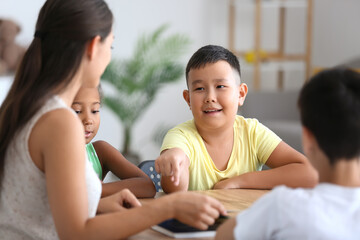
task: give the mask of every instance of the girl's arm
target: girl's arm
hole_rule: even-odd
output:
[[[98,235],[92,239],[112,239],[125,238],[137,233],[161,222],[167,219],[173,218],[192,226],[203,230],[207,229],[209,225],[213,224],[220,214],[226,214],[225,208],[216,200],[208,196],[192,192],[177,192],[153,200],[140,207],[131,208],[131,209],[108,214],[97,215],[97,217],[88,220],[89,225],[97,226],[92,233]]]
[[[130,162],[116,149],[108,143],[104,141],[97,141],[93,143],[93,144],[102,166],[103,170],[103,179],[109,170],[122,180],[103,184],[102,197],[108,196],[121,190],[126,188],[130,190],[137,197],[141,198],[152,197],[155,195],[156,191],[155,187],[151,179],[140,169],[136,166]]]
[[[83,135],[83,127],[79,119],[68,110],[60,109],[51,112],[43,116],[34,127],[29,140],[29,150],[34,163],[44,172],[49,203],[57,232],[60,239],[90,240],[95,239],[114,239],[125,238],[169,218],[176,218],[183,222],[202,229],[213,223],[215,218],[226,212],[224,208],[217,200],[203,195],[192,193],[179,193],[152,200],[149,204],[139,207],[134,207],[129,210],[120,211],[104,214],[89,218],[88,213],[88,204],[85,173],[85,143]]]

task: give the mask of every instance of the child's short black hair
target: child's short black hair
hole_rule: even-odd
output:
[[[329,158],[330,164],[334,164],[338,159],[342,158],[349,159],[360,156],[360,74],[348,69],[331,69],[319,73],[312,78],[302,89],[299,97],[298,104],[300,111],[302,124],[313,133],[320,147]]]
[[[215,63],[221,60],[223,60],[229,63],[231,67],[237,71],[239,75],[240,78],[241,76],[240,65],[237,57],[230,51],[220,46],[214,45],[209,45],[202,47],[195,52],[190,59],[187,65],[186,70],[186,81],[188,81],[188,75],[190,70],[193,69],[197,69],[203,67],[208,63]]]

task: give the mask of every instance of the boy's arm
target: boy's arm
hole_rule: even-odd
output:
[[[216,232],[215,240],[223,240],[221,239],[233,240],[234,238],[234,234],[233,234],[235,226],[236,226],[236,219],[235,217],[228,220],[220,226],[219,227]]]
[[[214,189],[225,188],[247,188],[266,189],[270,189],[278,185],[286,185],[290,187],[314,187],[318,181],[318,175],[316,171],[305,157],[305,156],[298,152],[282,141],[274,150],[268,159],[266,163],[271,169],[263,171],[250,172],[231,178],[221,181],[214,185]]]
[[[189,183],[189,167],[190,163],[189,159],[182,149],[178,148],[173,148],[162,151],[159,157],[155,161],[155,168],[157,172],[161,174],[161,182],[162,188],[164,192],[169,193],[177,191],[187,191]]]

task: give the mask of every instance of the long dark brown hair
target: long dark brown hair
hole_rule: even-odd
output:
[[[102,0],[47,0],[41,9],[38,18],[34,38],[23,58],[17,72],[13,83],[0,109],[0,185],[3,177],[4,165],[6,151],[12,139],[18,130],[24,126],[44,104],[52,95],[60,93],[68,86],[79,67],[88,42],[94,37],[99,35],[103,41],[109,34],[112,28],[113,16],[106,3]]]

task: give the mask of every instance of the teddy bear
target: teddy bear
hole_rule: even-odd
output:
[[[15,40],[16,36],[20,33],[21,29],[19,25],[13,21],[8,19],[0,19],[0,75],[10,74],[15,72],[25,52],[25,48],[16,43]]]

